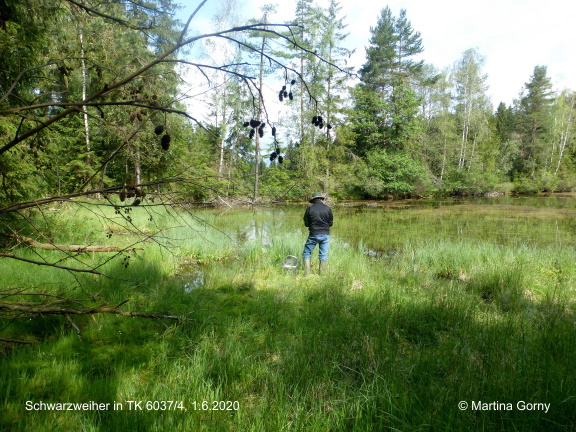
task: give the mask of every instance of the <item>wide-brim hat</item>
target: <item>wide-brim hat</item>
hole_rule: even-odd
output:
[[[309,201],[311,204],[316,199],[320,199],[324,200],[325,199],[325,195],[323,193],[319,192],[314,192],[316,193],[313,193]]]

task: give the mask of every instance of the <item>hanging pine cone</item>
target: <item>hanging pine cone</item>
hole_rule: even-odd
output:
[[[294,78],[291,82],[291,85],[293,85],[297,82],[296,81]]]
[[[285,159],[281,156],[279,156],[278,159],[279,164],[282,164],[284,160]]]
[[[280,148],[276,147],[278,148],[275,149],[277,154],[279,155],[281,153]]]
[[[159,135],[163,133],[165,129],[166,128],[162,125],[159,125],[155,127],[154,132],[157,135]]]
[[[255,133],[255,129],[251,129],[249,134],[249,138],[251,139],[254,138]]]
[[[258,131],[259,137],[262,138],[263,138],[264,134],[264,132],[263,128],[259,128]]]
[[[273,137],[277,136],[276,135],[276,127],[272,127],[272,132],[271,132]]]
[[[277,157],[277,153],[276,152],[272,152],[271,156],[269,156],[273,159]]]
[[[313,116],[312,119],[312,124],[316,126],[318,122],[318,118],[317,116]]]
[[[169,149],[171,140],[171,136],[167,134],[166,134],[162,136],[161,141],[161,145],[162,149],[166,151],[167,150]]]
[[[290,91],[288,95],[290,100],[293,100],[294,96],[293,98],[293,93],[291,92]]]
[[[256,127],[260,126],[261,122],[257,120],[253,119],[251,121],[250,119],[249,125],[253,128],[258,128]]]
[[[250,122],[246,121],[248,122],[244,122],[243,125],[243,127],[248,127],[250,124]]]

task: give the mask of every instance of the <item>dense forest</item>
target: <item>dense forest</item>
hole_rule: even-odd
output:
[[[183,24],[175,19],[178,6],[173,0],[62,1],[26,0],[18,2],[0,2],[0,203],[4,207],[25,201],[90,191],[104,192],[96,197],[112,198],[105,192],[113,192],[121,201],[140,192],[133,187],[169,178],[193,178],[198,180],[171,184],[188,201],[240,198],[252,201],[300,200],[311,190],[324,190],[336,199],[440,195],[474,195],[496,191],[520,193],[569,190],[576,184],[575,147],[575,91],[553,89],[546,66],[537,64],[519,96],[510,106],[500,103],[495,109],[488,98],[483,55],[476,49],[467,49],[451,68],[440,70],[425,61],[425,43],[404,9],[397,17],[386,6],[372,27],[364,64],[358,71],[346,66],[346,20],[337,1],[332,0],[326,10],[310,0],[296,2],[294,22],[273,25],[273,7],[266,6],[249,23],[233,23],[226,13],[214,18],[214,34],[188,35]],[[192,90],[183,77],[193,75],[201,91]],[[201,103],[204,112],[201,120],[192,107]],[[278,92],[268,98],[266,87]]]

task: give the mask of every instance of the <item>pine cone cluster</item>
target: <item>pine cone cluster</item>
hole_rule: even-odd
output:
[[[133,122],[137,119],[141,122],[143,121],[143,116],[147,115],[147,111],[144,109],[134,111],[130,117],[130,121]]]
[[[281,90],[279,91],[278,96],[280,102],[283,102],[287,97],[291,102],[294,98],[294,96],[291,89],[287,91],[287,86],[283,85]],[[293,79],[290,83],[290,86],[294,85],[297,81]]]
[[[161,138],[160,142],[162,150],[166,151],[169,149],[171,140],[171,136],[167,133],[165,133]],[[157,125],[154,129],[154,133],[159,136],[160,135],[162,135],[165,131],[165,125]]]
[[[171,140],[171,136],[168,134],[166,134],[162,136],[161,141],[161,145],[162,149],[166,151],[167,150],[169,149]]]
[[[312,124],[320,129],[323,129],[324,127],[324,119],[321,117],[323,116],[313,116],[312,119]],[[332,125],[328,124],[326,125],[327,129],[332,129]]]
[[[137,206],[143,201],[140,199],[146,197],[146,192],[133,184],[125,185],[119,193],[120,202],[124,202],[128,198],[132,198],[136,197],[132,204],[133,206]]]
[[[279,165],[280,164],[282,164],[284,160],[283,156],[281,155],[281,151],[279,147],[277,147],[272,153],[270,156],[270,161],[274,161],[277,157]]]
[[[289,96],[289,95],[286,89],[286,88],[285,84],[280,91],[278,95],[280,103],[281,102],[283,102],[283,100]],[[292,94],[290,91],[290,95]]]
[[[251,129],[249,133],[249,138],[251,139],[255,137],[256,131],[261,139],[264,135],[264,129],[266,125],[266,123],[258,120],[253,119],[251,120],[243,123],[243,127],[251,127]]]

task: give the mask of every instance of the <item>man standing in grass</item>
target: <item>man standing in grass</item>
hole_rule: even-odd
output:
[[[324,195],[318,191],[312,194],[310,201],[311,206],[307,207],[304,216],[304,225],[309,228],[309,235],[305,244],[302,256],[304,262],[305,276],[308,276],[310,272],[311,255],[316,245],[319,244],[319,255],[320,265],[319,270],[320,274],[324,274],[326,270],[326,265],[328,257],[328,252],[330,236],[330,228],[333,224],[333,216],[331,208],[323,203]]]

